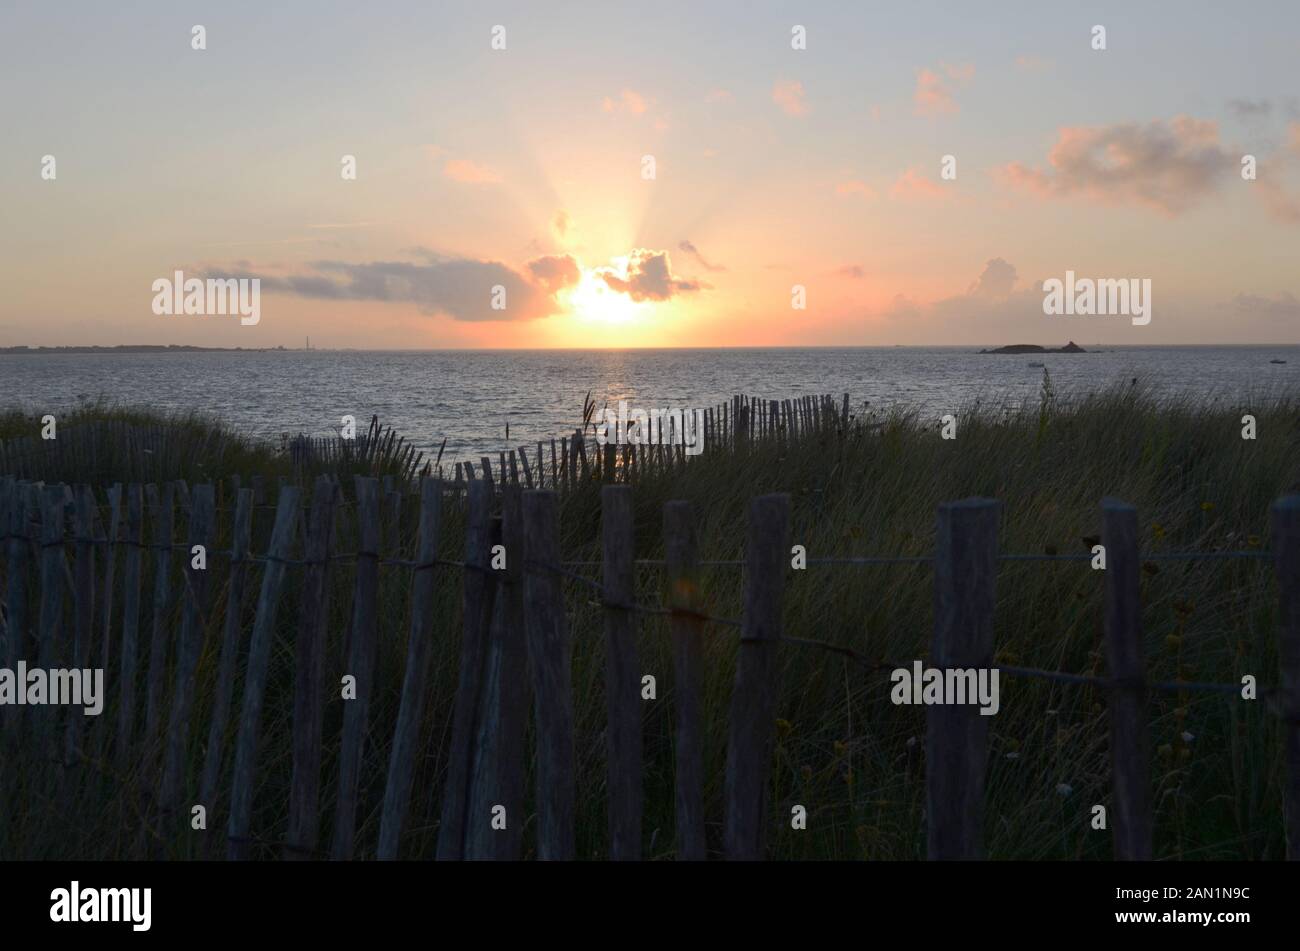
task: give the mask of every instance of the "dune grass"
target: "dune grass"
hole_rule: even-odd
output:
[[[1111,494],[1137,506],[1143,552],[1268,549],[1268,505],[1283,493],[1300,491],[1300,395],[1278,396],[1246,406],[1155,398],[1134,385],[1061,404],[1047,385],[1039,402],[1017,406],[970,406],[958,414],[958,438],[941,440],[936,422],[905,411],[857,413],[846,431],[752,446],[746,454],[706,453],[679,471],[647,476],[635,486],[637,558],[662,559],[662,506],[674,498],[694,502],[703,559],[740,558],[748,499],[775,490],[792,494],[792,540],[814,556],[929,554],[940,502],[979,494],[1001,500],[1000,549],[1018,553],[1085,553],[1100,530],[1100,499]],[[769,856],[800,859],[915,859],[924,857],[924,709],[891,704],[888,673],[866,673],[851,660],[812,647],[784,645],[770,803]],[[1149,705],[1156,857],[1166,859],[1281,859],[1282,732],[1267,704],[1208,694],[1154,695]],[[1001,859],[1102,859],[1111,855],[1111,835],[1089,827],[1093,804],[1110,805],[1106,697],[1099,689],[1006,677],[991,733],[985,830],[989,857]],[[224,852],[225,802],[217,804],[206,832],[141,829],[157,774],[136,764],[120,775],[109,764],[118,682],[109,668],[110,702],[90,728],[71,804],[59,801],[60,769],[27,733],[0,771],[0,856],[20,858],[203,857]],[[1145,651],[1150,677],[1233,683],[1248,673],[1267,686],[1277,682],[1277,588],[1270,562],[1260,559],[1145,562],[1141,578]],[[816,566],[788,575],[784,607],[785,634],[847,646],[869,657],[905,662],[927,656],[933,616],[931,567]],[[1001,562],[997,581],[996,656],[1001,663],[1103,675],[1102,573],[1072,562]],[[578,783],[578,855],[599,859],[606,847],[602,616],[585,586],[564,582],[572,637]],[[438,575],[431,686],[403,856],[433,856],[459,654],[460,578],[450,569]],[[261,857],[274,857],[286,820],[299,573],[290,571],[266,698],[254,827]],[[381,581],[380,651],[356,840],[363,856],[372,858],[405,657],[409,573],[386,567]],[[639,637],[641,666],[658,679],[658,699],[644,704],[645,852],[649,858],[673,854],[673,696],[666,620],[643,617]],[[736,648],[735,629],[710,625],[704,648],[705,788],[710,849],[720,852],[725,739]],[[599,560],[599,485],[586,485],[561,496],[561,549],[568,560]],[[189,782],[196,783],[211,703],[222,609],[210,617],[197,685]],[[332,568],[326,683],[338,685],[351,600],[352,565]],[[329,848],[343,704],[326,702],[322,783],[322,848]],[[704,610],[725,618],[740,616],[741,570],[719,565],[703,569]],[[411,556],[416,518],[415,499],[407,495],[386,548]],[[250,444],[234,472],[280,474],[274,448]],[[445,506],[443,557],[461,557],[464,519],[457,503]],[[637,596],[644,603],[665,601],[658,567],[639,566]],[[195,456],[188,481],[223,477],[215,462]],[[265,551],[271,513],[257,512],[254,551]],[[355,525],[343,518],[337,548],[356,550]],[[789,828],[793,804],[808,808],[807,830]],[[1259,438],[1240,438],[1244,413],[1255,415]],[[530,763],[526,850],[531,855],[533,827]],[[142,630],[150,630],[150,573],[147,569]],[[213,586],[214,603],[224,605],[224,568]]]

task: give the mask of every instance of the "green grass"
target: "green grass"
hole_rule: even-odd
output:
[[[674,498],[694,502],[703,559],[740,558],[749,498],[778,490],[792,494],[792,538],[814,558],[853,554],[922,555],[932,550],[936,508],[943,501],[981,494],[1002,501],[999,547],[1006,553],[1084,553],[1100,530],[1100,499],[1111,494],[1138,506],[1142,550],[1268,550],[1268,507],[1279,495],[1300,490],[1300,395],[1278,396],[1246,405],[1155,399],[1134,385],[1064,404],[1046,387],[1041,402],[1019,407],[969,407],[958,415],[958,437],[943,441],[936,422],[905,411],[858,414],[847,431],[754,446],[747,454],[706,453],[678,472],[644,479],[635,488],[637,558],[662,558],[662,506]],[[890,704],[888,673],[865,673],[850,660],[807,646],[784,645],[770,801],[769,856],[804,859],[912,859],[924,857],[924,709]],[[1282,731],[1264,703],[1206,694],[1155,695],[1149,706],[1157,858],[1282,859]],[[1106,697],[1099,689],[1004,677],[1000,711],[991,724],[985,831],[990,858],[1101,859],[1111,855],[1111,834],[1090,829],[1092,804],[1110,805]],[[136,767],[118,776],[101,760],[117,717],[112,699],[91,725],[71,804],[59,801],[59,769],[27,734],[0,771],[0,856],[22,858],[201,857],[224,846],[225,802],[216,807],[207,832],[169,831],[142,839],[140,813],[157,776]],[[1145,653],[1150,677],[1234,683],[1252,673],[1263,686],[1277,683],[1277,588],[1270,561],[1245,559],[1148,562],[1141,575]],[[933,619],[930,566],[813,567],[786,578],[785,634],[847,646],[871,658],[926,659]],[[1082,562],[1002,562],[997,579],[996,656],[1001,663],[1103,675],[1102,574]],[[585,586],[564,582],[573,642],[579,856],[601,858],[606,848],[602,618]],[[431,684],[403,856],[434,854],[459,654],[460,575],[449,568],[438,575]],[[409,576],[387,567],[381,576],[379,686],[372,708],[357,839],[362,856],[372,857],[405,656]],[[269,858],[285,829],[299,572],[291,570],[266,694],[254,830]],[[645,855],[670,859],[673,851],[673,672],[664,619],[642,618],[639,639],[641,667],[658,679],[659,699],[644,704]],[[737,637],[734,627],[710,626],[706,632],[703,702],[710,849],[720,851],[725,743]],[[599,486],[589,484],[561,498],[562,550],[567,560],[599,560]],[[194,452],[175,475],[194,483],[231,474],[291,475],[275,448],[240,440],[236,465]],[[190,775],[195,783],[206,737],[222,610],[212,611],[198,674]],[[351,600],[352,566],[332,569],[326,684],[338,685]],[[329,846],[343,704],[327,698],[322,779],[322,848]],[[717,616],[740,617],[740,570],[703,568],[704,609]],[[460,558],[464,525],[458,504],[445,505],[443,557]],[[637,595],[646,604],[665,601],[659,568],[640,566]],[[412,557],[416,498],[406,496],[399,521],[402,554]],[[272,513],[257,511],[254,550],[265,551]],[[535,823],[530,762],[526,852],[531,855]],[[356,550],[355,527],[343,518],[337,549]],[[789,829],[793,804],[808,808],[807,831]],[[151,570],[146,570],[142,631],[150,631]],[[1241,439],[1241,415],[1257,418],[1258,439]],[[158,422],[183,429],[219,424],[188,418]],[[256,569],[244,610],[249,623],[261,573]],[[61,472],[58,478],[103,483],[109,476],[96,470],[93,477]],[[223,566],[213,584],[214,603],[225,605]],[[15,423],[0,416],[0,439]],[[100,407],[98,419],[125,413]]]

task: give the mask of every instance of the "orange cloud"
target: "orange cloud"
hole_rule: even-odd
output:
[[[798,81],[778,81],[773,85],[772,96],[772,101],[788,115],[794,117],[803,116],[809,111],[805,101],[805,91],[802,83]]]
[[[528,268],[537,284],[551,293],[577,284],[581,277],[580,267],[574,257],[567,255],[545,256],[528,262]]]

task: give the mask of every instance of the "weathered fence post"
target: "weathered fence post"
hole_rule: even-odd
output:
[[[75,543],[73,604],[74,608],[74,644],[71,665],[75,670],[88,668],[94,627],[95,573],[95,548],[93,534],[95,498],[90,485],[79,485],[75,491],[74,539]],[[67,802],[71,797],[71,771],[81,754],[81,746],[85,725],[84,711],[69,709],[67,718],[61,794]]]
[[[195,674],[201,651],[208,610],[209,570],[207,563],[214,535],[215,493],[212,484],[195,485],[192,489],[187,550],[184,554],[184,576],[186,580],[181,631],[178,645],[175,678],[159,799],[162,828],[166,830],[168,820],[178,806],[181,794],[195,690]],[[193,549],[202,545],[202,569],[194,564],[198,557]]]
[[[1110,735],[1114,813],[1114,858],[1121,860],[1149,860],[1152,855],[1152,829],[1144,672],[1140,615],[1139,566],[1136,508],[1109,497],[1103,500],[1103,541],[1106,556],[1105,633],[1108,673],[1112,682],[1110,701]]]
[[[144,535],[143,516],[144,506],[142,485],[133,482],[127,487],[126,506],[127,513],[125,542],[127,546],[124,569],[123,609],[117,737],[115,756],[118,770],[125,769],[135,725],[135,707],[138,683],[139,622]]]
[[[59,666],[59,646],[64,594],[64,583],[67,572],[63,549],[63,536],[65,524],[65,489],[63,485],[47,485],[42,488],[41,503],[40,642],[38,654],[40,665],[47,670]]]
[[[464,858],[466,808],[483,675],[483,664],[495,583],[490,563],[492,505],[495,497],[492,486],[485,482],[475,482],[469,489],[463,580],[463,626],[457,691],[454,703],[450,751],[442,801],[441,818],[436,856],[439,861],[455,861]],[[520,553],[506,551],[507,564]]]
[[[3,571],[4,566],[9,562],[11,537],[14,533],[11,523],[12,506],[16,498],[16,480],[10,475],[0,475],[0,577],[8,577],[8,573]],[[8,623],[10,611],[4,599],[4,592],[0,590],[0,605],[5,605],[5,624],[0,630],[0,663],[4,663],[12,669],[13,665],[7,664],[14,645],[10,644],[11,634]],[[0,449],[0,466],[4,463],[3,449]]]
[[[501,572],[489,632],[489,641],[484,666],[482,696],[466,819],[464,859],[516,860],[521,856],[524,809],[524,737],[529,699],[524,636],[523,571],[524,535],[521,492],[515,487],[503,492],[500,538],[509,555],[505,572]],[[499,816],[493,814],[498,805],[505,811]]]
[[[582,430],[578,428],[575,432],[573,439],[573,448],[576,452],[580,466],[580,471],[574,467],[571,459],[572,476],[585,483],[589,478],[589,466],[585,451],[585,441]]]
[[[518,451],[518,456],[523,468],[525,479],[525,483],[529,489],[533,487],[533,479],[531,467],[527,455],[527,447],[521,447]],[[514,455],[512,450],[512,474],[515,476],[513,481],[518,482],[517,473],[515,473]]]
[[[415,769],[420,726],[424,712],[430,656],[430,637],[434,608],[434,595],[437,569],[434,563],[438,556],[443,482],[426,477],[421,483],[421,505],[416,563],[412,576],[411,615],[406,662],[399,711],[392,745],[382,813],[377,857],[381,860],[395,859],[405,821]]]
[[[743,620],[730,712],[729,737],[726,760],[724,837],[727,857],[734,860],[757,860],[763,858],[779,669],[778,645],[782,635],[781,608],[790,548],[790,500],[787,494],[770,494],[751,500],[748,513]]]
[[[934,569],[935,581],[935,624],[931,648],[931,665],[939,669],[989,669],[992,665],[999,504],[993,499],[971,498],[939,506]],[[983,857],[982,827],[989,718],[981,715],[977,704],[934,704],[926,707],[927,853],[929,859],[977,859]]]
[[[62,643],[64,589],[68,571],[64,550],[65,506],[65,487],[61,485],[44,485],[41,491],[41,526],[39,643],[38,656],[40,666],[47,670],[63,666]],[[32,713],[32,720],[38,736],[38,743],[46,744],[53,735],[53,725],[57,718],[57,707],[42,704]]]
[[[632,487],[625,485],[607,485],[601,489],[602,518],[604,623],[606,640],[607,758],[608,817],[611,860],[639,860],[641,856],[641,831],[643,798],[640,674],[637,657],[636,622],[630,607],[634,602]]]
[[[1284,721],[1286,777],[1283,791],[1286,850],[1287,860],[1300,862],[1300,495],[1289,495],[1275,502],[1272,509],[1275,562],[1280,602],[1278,635],[1281,682],[1281,709]]]
[[[175,484],[165,482],[154,510],[153,545],[155,556],[155,579],[153,605],[152,629],[146,687],[146,724],[144,753],[147,765],[150,769],[155,761],[153,747],[157,740],[161,719],[169,641],[173,629],[170,623],[169,613],[172,603],[170,579],[172,573]]]
[[[250,644],[232,783],[230,817],[228,827],[228,857],[232,860],[245,860],[250,854],[250,830],[255,767],[260,739],[260,724],[271,644],[273,639],[287,560],[291,555],[300,515],[299,508],[300,490],[292,485],[281,488]]]
[[[5,529],[8,558],[6,638],[5,665],[13,671],[27,650],[28,601],[27,594],[29,545],[27,520],[29,491],[26,484],[11,479],[8,484],[8,517]],[[18,706],[13,706],[5,712],[11,715],[5,719],[14,722]]]
[[[254,496],[252,488],[236,489],[236,501],[231,534],[232,551],[231,555],[225,618],[203,770],[200,785],[200,801],[210,814],[215,810],[217,784],[221,770],[229,710],[233,691],[235,670],[242,636],[242,607],[247,578]]]
[[[332,856],[334,860],[348,860],[353,858],[357,800],[370,700],[373,692],[377,642],[378,563],[381,540],[378,479],[357,476],[355,480],[359,537],[350,648],[346,672],[354,678],[355,697],[345,702]]]
[[[282,855],[285,860],[309,859],[317,846],[320,825],[319,798],[324,687],[324,647],[328,617],[331,544],[335,528],[336,487],[329,475],[319,475],[315,482],[304,550],[306,565],[303,585],[299,628],[295,649],[295,675],[292,728],[293,767],[289,795],[288,829]]]
[[[9,670],[16,670],[18,661],[25,657],[28,647],[28,573],[29,545],[27,520],[30,492],[28,484],[10,480],[8,486],[9,501],[7,522],[5,530],[9,537],[5,544],[8,551],[7,607],[5,665]],[[18,705],[6,705],[0,711],[7,736],[11,737],[17,732],[23,707]]]
[[[674,698],[676,719],[675,778],[677,860],[702,860],[707,857],[703,811],[703,741],[700,700],[702,624],[699,618],[675,613],[671,620],[671,645],[674,667]],[[697,573],[697,544],[695,520],[691,502],[671,501],[664,506],[664,537],[669,605],[673,611],[699,612],[699,581]]]
[[[538,858],[544,860],[569,860],[575,856],[575,774],[570,637],[566,620],[559,577],[553,569],[560,566],[558,515],[555,493],[544,489],[524,492],[526,637],[534,690],[537,744],[536,793],[538,813]]]
[[[103,633],[101,641],[101,665],[107,670],[111,656],[112,622],[112,610],[118,550],[121,530],[124,496],[122,483],[115,483],[108,491],[110,510],[107,528],[105,532],[105,569],[103,579],[102,595]]]

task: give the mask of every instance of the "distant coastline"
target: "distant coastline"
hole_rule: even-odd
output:
[[[119,345],[115,346],[80,346],[32,347],[26,346],[0,347],[0,354],[92,353],[143,353],[176,352],[270,352],[287,351],[284,346],[262,348],[224,347],[207,347],[187,345]]]

